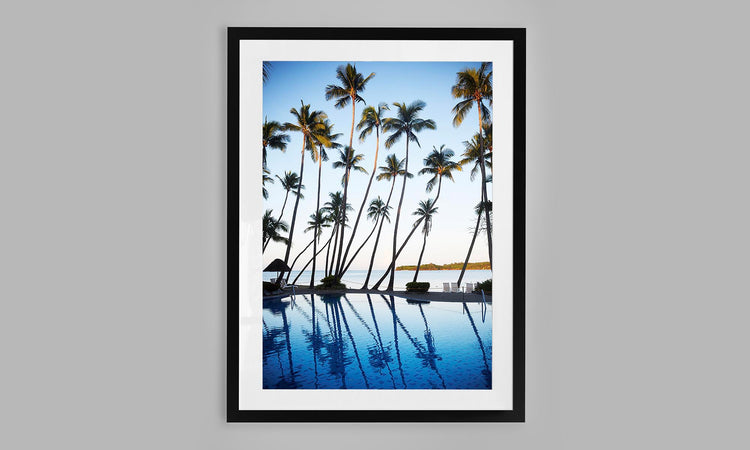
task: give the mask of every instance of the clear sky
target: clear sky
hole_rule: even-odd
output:
[[[394,116],[393,102],[425,101],[426,106],[419,117],[435,120],[437,130],[424,130],[417,135],[421,148],[412,142],[409,146],[409,171],[416,176],[407,181],[398,234],[399,247],[408,234],[415,219],[412,214],[420,200],[436,197],[437,187],[429,194],[424,189],[430,175],[417,175],[423,167],[423,158],[434,148],[444,144],[455,152],[454,160],[458,161],[464,150],[463,141],[469,140],[478,130],[476,107],[472,108],[461,126],[453,127],[451,109],[458,102],[451,95],[457,72],[469,67],[479,67],[479,62],[351,62],[365,76],[376,73],[360,94],[368,105],[376,106],[383,101],[392,107],[385,117]],[[311,105],[311,109],[324,111],[334,125],[334,132],[343,134],[337,141],[343,145],[348,145],[351,128],[351,104],[342,109],[335,109],[333,100],[325,101],[325,86],[339,83],[335,76],[337,67],[348,62],[301,62],[273,61],[270,76],[263,89],[263,115],[270,121],[295,122],[289,108],[300,108],[300,100]],[[465,260],[476,220],[473,209],[480,200],[479,176],[472,182],[469,178],[470,165],[454,175],[455,183],[445,178],[422,263],[446,264]],[[303,231],[315,208],[317,185],[317,165],[306,152],[303,179],[305,199],[300,200],[290,261],[311,241],[312,233]],[[353,145],[357,154],[365,154],[363,165],[369,173],[352,172],[347,200],[355,210],[348,213],[352,225],[362,201],[373,166],[376,143],[375,132],[362,143],[358,138],[359,133],[355,128]],[[272,177],[282,176],[285,171],[299,172],[302,141],[301,133],[289,131],[290,140],[285,153],[269,149],[267,165]],[[391,260],[393,227],[402,183],[399,176],[391,201],[391,223],[386,222],[383,228],[373,269],[385,269]],[[338,150],[328,150],[330,160],[323,163],[321,190],[321,205],[329,199],[327,193],[342,190],[341,179],[344,169],[333,169],[332,162],[338,158]],[[419,228],[397,260],[398,265],[416,264],[423,243]],[[264,209],[273,209],[274,218],[279,216],[285,192],[277,179],[275,184],[266,184],[270,197],[264,203]],[[377,166],[382,166],[387,155],[394,153],[401,160],[405,155],[405,139],[401,139],[388,150],[384,145],[386,134],[381,136]],[[366,210],[362,215],[350,256],[373,229],[373,222],[366,219]],[[367,269],[375,240],[375,233],[352,264],[351,269]],[[286,244],[270,243],[263,256],[264,266],[275,258],[284,258]],[[389,182],[374,179],[367,202],[379,195],[385,202],[390,188]],[[488,261],[486,238],[482,235],[477,239],[470,261]],[[290,195],[282,220],[290,224],[295,198]],[[296,265],[294,269],[300,269],[312,254],[312,246]],[[356,104],[355,127],[366,105],[360,102]],[[324,231],[320,245],[326,244],[330,228]],[[322,267],[324,252],[318,258],[318,267]],[[345,246],[352,229],[347,228]]]

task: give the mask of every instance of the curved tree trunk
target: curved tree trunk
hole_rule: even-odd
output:
[[[471,255],[472,251],[478,232],[481,219],[481,211],[477,216],[477,221],[475,229],[467,255],[464,263],[457,283],[459,287],[460,287],[467,265]]]
[[[320,151],[318,155],[319,171],[318,176],[317,197],[316,206],[316,217],[320,209],[320,195],[321,185],[322,163],[322,145]],[[316,241],[313,246],[313,263],[310,282],[310,288],[314,287],[314,281],[316,269],[317,245]],[[317,235],[317,229],[316,232]],[[318,237],[319,240],[319,234]]]
[[[390,272],[391,275],[390,279],[392,283],[393,282],[395,270],[395,262],[392,262],[384,274],[373,287],[373,289],[378,289]],[[404,242],[398,250],[395,256],[398,257],[422,221],[422,219],[418,219],[415,223],[411,231],[407,237]],[[393,289],[392,285],[387,290],[391,290]]]
[[[341,277],[347,271],[355,259],[358,254],[361,250],[366,244],[374,233],[377,227],[379,218],[378,218],[375,223],[373,228],[361,245],[357,249],[350,260],[345,266],[340,275]]]
[[[399,223],[401,210],[404,196],[406,181],[407,180],[409,156],[409,134],[407,131],[406,136],[406,146],[405,169],[405,173],[403,181],[399,204],[398,205],[396,219],[394,227],[394,233],[392,249],[392,259],[391,266],[395,267],[396,260],[398,256],[396,251],[398,227]],[[392,272],[389,281],[388,290],[393,290],[395,274],[396,273]],[[377,284],[379,287],[380,281]]]
[[[284,262],[288,264],[288,261],[291,249],[295,224],[300,196],[301,191],[303,174],[304,164],[305,150],[307,137],[303,135],[303,143],[301,153],[301,157],[300,174],[299,181],[295,203],[293,211],[293,215],[290,227],[287,248],[285,253]],[[288,275],[287,278],[288,281]]]
[[[287,191],[280,215],[278,221],[277,219],[276,227],[280,223],[284,212],[285,206],[287,202],[289,191]],[[262,249],[264,252],[266,248],[270,242],[270,237],[269,237],[264,244]]]
[[[425,250],[427,237],[427,233],[424,233],[423,245],[421,250],[413,280],[413,282],[417,282],[417,278],[419,273],[423,255]]]
[[[379,241],[380,235],[385,220],[381,220],[381,223],[377,234],[375,243],[371,257],[367,275],[363,285],[362,289],[367,289],[367,287],[372,270],[372,268]],[[394,187],[397,176],[394,176],[392,184],[388,198],[386,204],[386,211],[389,204]]]
[[[343,260],[346,261],[351,246],[357,231],[358,224],[367,201],[369,193],[377,168],[377,164],[379,148],[379,131],[376,127],[376,152],[372,172],[364,195],[363,200],[356,218],[349,241],[345,250]],[[341,278],[347,270],[351,262],[337,275]]]
[[[342,253],[343,253],[344,237],[345,226],[346,220],[346,211],[348,188],[350,172],[349,164],[347,162],[347,166],[345,172],[345,179],[343,199],[342,209],[340,217],[341,219],[339,229],[340,227],[339,243],[338,252],[338,256],[336,260],[336,264],[334,274],[338,274],[340,270]]]
[[[293,269],[295,264],[297,261],[306,251],[313,243],[315,239],[314,237],[312,241],[306,245],[302,251],[296,256],[292,263],[293,264],[289,264],[290,270],[287,274],[286,278],[286,282],[288,283],[291,273],[292,269]]]
[[[480,166],[482,178],[481,183],[482,195],[483,203],[488,201],[486,182],[486,173],[484,159],[484,139],[482,136],[482,128],[481,101],[477,100],[479,123],[479,134],[480,156]],[[488,248],[490,267],[492,270],[492,246],[491,225],[489,213],[489,209],[486,202],[485,204],[484,211],[487,230]]]
[[[332,240],[333,236],[333,232],[327,242],[318,251],[314,256],[314,257],[307,261],[307,262],[300,272],[295,278],[291,284],[295,284],[304,271],[310,264],[312,262],[313,258],[318,256],[319,254],[323,252],[323,250],[327,248]]]

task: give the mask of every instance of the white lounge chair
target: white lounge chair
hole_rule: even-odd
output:
[[[443,285],[443,292],[450,292],[450,283],[448,282],[444,282]]]
[[[450,283],[451,287],[451,292],[459,292],[459,288],[457,283],[453,282]]]
[[[465,284],[464,292],[467,293],[472,293],[474,289],[474,283],[468,282]]]

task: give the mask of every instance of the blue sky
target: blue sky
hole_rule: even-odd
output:
[[[409,144],[409,171],[416,176],[407,181],[398,235],[399,247],[410,230],[415,218],[412,214],[420,200],[435,197],[436,189],[429,193],[424,190],[429,175],[418,175],[423,159],[433,148],[444,144],[455,152],[457,161],[464,150],[463,141],[469,140],[477,131],[477,108],[472,109],[461,126],[453,127],[451,109],[457,102],[450,93],[457,72],[469,67],[478,67],[480,63],[464,62],[374,62],[360,61],[355,63],[358,71],[365,75],[376,72],[361,94],[369,106],[386,103],[401,102],[423,101],[427,104],[420,117],[435,120],[437,130],[425,130],[417,135],[422,148]],[[300,62],[278,61],[272,63],[269,79],[263,87],[263,116],[281,123],[294,121],[289,108],[299,108],[301,99],[313,109],[324,111],[334,125],[334,132],[342,133],[338,143],[348,145],[351,126],[351,104],[343,109],[335,109],[333,100],[326,102],[324,92],[327,84],[340,84],[335,77],[335,68],[348,62]],[[469,166],[454,175],[455,183],[445,178],[422,263],[443,264],[464,260],[472,235],[475,219],[473,208],[480,200],[479,177],[470,182]],[[317,164],[306,154],[303,182],[305,198],[300,201],[290,261],[311,241],[312,235],[303,231],[310,216],[315,210],[315,196],[317,189]],[[353,146],[357,154],[365,154],[363,165],[369,173],[352,172],[347,199],[354,209],[350,214],[353,221],[360,206],[373,166],[376,143],[375,133],[362,142],[358,139],[359,133],[355,128]],[[299,132],[286,132],[291,137],[285,152],[270,149],[267,164],[273,178],[287,171],[299,172],[302,138]],[[398,179],[391,201],[392,211],[391,223],[384,224],[373,268],[384,269],[390,263],[393,229],[402,180]],[[344,169],[334,169],[331,165],[338,153],[329,150],[329,161],[323,163],[321,190],[321,204],[328,200],[328,192],[343,190],[341,179]],[[422,235],[417,230],[398,259],[397,265],[416,264],[422,244]],[[264,203],[264,209],[273,209],[275,218],[280,212],[285,193],[277,179],[275,184],[266,184],[270,197]],[[386,135],[381,137],[377,166],[382,166],[387,155],[394,153],[401,160],[405,155],[405,142],[403,138],[387,150],[384,145]],[[374,234],[352,264],[351,269],[367,269],[375,238]],[[374,224],[363,214],[350,255],[369,234]],[[390,182],[374,180],[367,202],[379,195],[386,201],[390,187]],[[271,242],[263,256],[264,264],[284,256],[285,245]],[[486,239],[477,239],[470,261],[488,261]],[[290,225],[294,199],[290,196],[282,219]],[[366,104],[356,103],[355,127]],[[299,269],[311,256],[312,248],[298,261]],[[320,242],[325,243],[329,234],[327,228]],[[320,268],[324,258],[322,253],[317,263]],[[346,243],[352,230],[347,228]]]

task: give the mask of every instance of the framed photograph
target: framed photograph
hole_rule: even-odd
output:
[[[525,29],[371,28],[228,28],[228,187],[227,416],[228,422],[337,421],[384,422],[524,422],[524,376]]]

